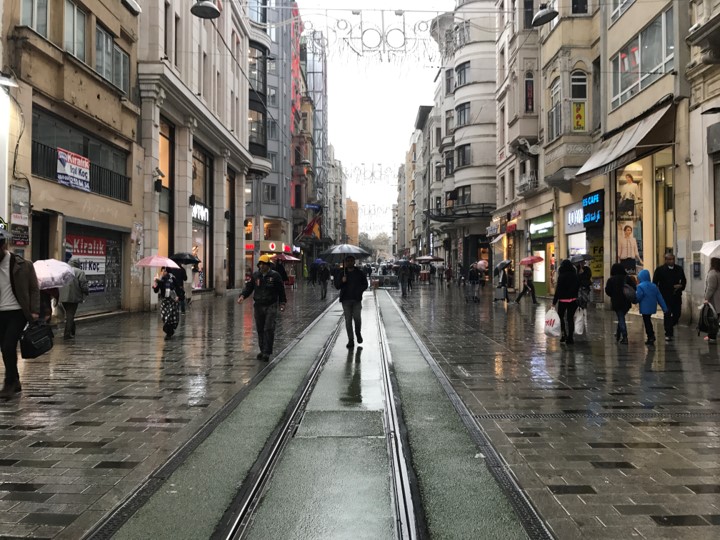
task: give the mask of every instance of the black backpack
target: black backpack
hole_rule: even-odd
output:
[[[710,333],[716,331],[718,327],[718,319],[717,314],[714,308],[711,304],[707,303],[702,306],[698,322],[698,336],[701,333]]]

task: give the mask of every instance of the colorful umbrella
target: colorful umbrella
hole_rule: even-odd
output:
[[[300,259],[283,253],[278,253],[270,256],[276,259],[275,260],[279,261],[288,262],[300,262]]]
[[[170,258],[157,255],[141,258],[135,265],[141,267],[162,267],[179,268],[178,264]]]
[[[482,270],[487,270],[488,266],[488,261],[486,260],[480,260],[475,263],[477,266],[478,267],[484,269]]]
[[[71,282],[74,278],[74,273],[72,267],[67,263],[54,259],[49,259],[45,260],[38,260],[33,263],[40,290],[61,287]]]
[[[528,256],[528,257],[521,259],[520,262],[521,265],[531,266],[537,263],[545,261],[544,260],[544,258],[539,256]]]

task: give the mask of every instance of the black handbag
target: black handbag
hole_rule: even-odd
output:
[[[33,323],[27,325],[20,339],[21,356],[26,359],[31,359],[36,358],[51,350],[53,346],[53,339],[54,335],[50,326],[40,323]]]

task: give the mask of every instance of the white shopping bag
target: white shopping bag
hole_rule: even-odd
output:
[[[561,333],[561,325],[560,318],[557,312],[553,307],[546,312],[545,323],[545,335],[552,337],[560,337]]]
[[[586,330],[586,310],[582,308],[578,308],[574,315],[574,333],[578,335],[582,335]]]

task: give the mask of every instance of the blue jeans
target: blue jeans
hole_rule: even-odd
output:
[[[618,320],[617,325],[616,336],[621,337],[627,338],[627,327],[625,318],[626,316],[626,312],[622,310],[617,310],[615,311]]]

